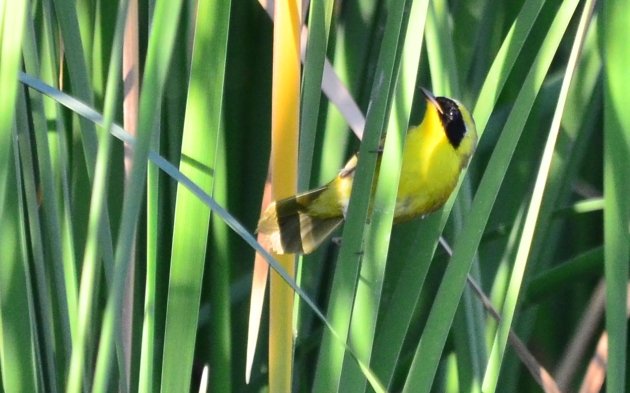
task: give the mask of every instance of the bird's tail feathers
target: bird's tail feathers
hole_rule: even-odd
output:
[[[279,254],[293,253],[300,254],[308,254],[317,248],[343,221],[343,216],[337,217],[325,218],[308,215],[308,207],[326,188],[320,188],[275,202],[271,203],[264,212],[258,224],[258,232],[267,235],[272,250]]]

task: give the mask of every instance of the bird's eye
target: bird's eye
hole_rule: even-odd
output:
[[[449,117],[451,120],[455,120],[460,117],[461,114],[457,107],[453,106],[450,109],[449,113]]]
[[[447,136],[454,148],[457,148],[467,131],[461,112],[456,102],[445,97],[438,97],[437,100],[443,110],[441,118]]]

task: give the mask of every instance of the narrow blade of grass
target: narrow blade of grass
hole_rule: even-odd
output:
[[[39,207],[28,207],[29,227],[34,244],[40,237],[42,250],[34,245],[34,254],[41,253],[54,263],[46,263],[46,259],[35,262],[35,276],[38,281],[39,298],[36,304],[49,309],[42,312],[44,324],[44,329],[52,329],[48,334],[52,334],[56,326],[60,331],[53,335],[58,339],[56,344],[62,346],[63,350],[59,351],[57,359],[64,359],[70,355],[72,329],[70,325],[69,306],[74,311],[77,290],[76,285],[76,261],[73,253],[63,253],[62,248],[62,227],[58,217],[57,211],[60,206],[54,183],[54,173],[47,131],[47,120],[42,97],[37,95],[29,95],[33,128],[25,125],[29,122],[24,120],[24,126],[20,126],[20,146],[23,163],[23,181],[27,190],[30,182],[28,176],[33,171],[34,180],[32,192],[37,193],[37,187],[41,188],[40,192],[47,196],[41,200],[42,213],[38,211]],[[32,21],[28,20],[26,28],[23,48],[25,68],[30,72],[40,72],[39,56],[36,49],[37,41]],[[57,362],[62,364],[47,363],[47,367],[57,367],[57,376],[51,376],[48,380],[51,390],[59,378],[63,379],[63,362]],[[58,289],[51,298],[50,285],[47,278],[51,276],[55,278],[53,288]],[[35,147],[31,146],[30,140],[34,134]],[[53,351],[56,345],[53,339],[50,343]],[[26,197],[27,203],[31,197],[27,191]],[[25,162],[34,167],[29,169]],[[45,336],[44,343],[49,338]],[[36,225],[33,221],[40,221]]]
[[[21,174],[17,177],[22,180],[24,193],[19,196],[24,202],[25,216],[24,220],[28,225],[33,264],[32,282],[35,287],[33,294],[34,305],[37,309],[39,323],[34,325],[36,334],[41,338],[41,343],[35,347],[38,354],[38,360],[42,365],[43,380],[41,384],[47,391],[56,392],[61,387],[60,377],[64,364],[56,361],[55,354],[56,343],[55,338],[55,316],[50,284],[48,280],[49,269],[46,262],[45,255],[44,227],[39,212],[36,172],[37,167],[29,134],[33,132],[29,123],[25,91],[21,90],[19,94],[16,118]],[[36,110],[32,111],[33,117],[40,117],[44,114]]]
[[[272,106],[272,119],[271,123],[272,143],[271,153],[272,195],[275,200],[288,197],[296,193],[299,134],[300,104],[300,38],[302,21],[301,4],[299,0],[275,3],[274,14],[273,47]],[[275,271],[270,273],[269,350],[269,390],[281,392],[292,390],[293,358],[294,350],[293,337],[294,291]],[[278,255],[278,260],[291,277],[295,277],[295,256],[290,254]]]
[[[305,56],[301,111],[299,162],[298,190],[308,189],[309,184],[316,137],[316,132],[320,109],[320,102],[322,94],[322,80],[331,23],[334,0],[310,2],[308,38]]]
[[[197,10],[192,62],[183,135],[180,170],[206,192],[212,193],[215,186],[215,171],[220,170],[217,164],[217,152],[221,151],[222,108],[230,3],[229,1],[199,1]],[[205,264],[210,217],[210,210],[199,201],[188,189],[179,186],[177,194],[167,309],[162,368],[161,391],[168,392],[189,388],[193,365],[199,313],[203,272]],[[214,365],[212,384],[219,391],[230,391],[229,363]],[[223,353],[225,331],[220,330],[213,333],[220,340],[216,343],[218,353]],[[226,307],[220,303],[230,300],[222,294],[224,299],[215,298],[213,304],[217,312]],[[213,264],[225,267],[223,261],[215,260]]]
[[[376,70],[377,77],[372,92],[372,102],[367,115],[366,128],[359,154],[361,158],[356,169],[347,216],[347,220],[343,232],[343,242],[338,260],[330,296],[338,301],[330,305],[328,316],[334,328],[344,336],[349,333],[354,295],[365,245],[364,239],[368,226],[367,222],[368,206],[372,196],[371,190],[378,157],[374,152],[378,150],[379,142],[388,118],[394,83],[397,75],[398,60],[401,52],[401,33],[405,1],[393,1],[390,5],[387,24]],[[336,392],[340,390],[340,383],[344,354],[343,347],[338,346],[330,334],[325,333],[322,341],[313,391],[318,392]]]
[[[121,1],[116,25],[115,42],[112,52],[108,77],[104,118],[104,126],[99,136],[100,141],[95,170],[91,202],[88,233],[82,267],[78,321],[77,334],[74,341],[68,380],[67,392],[81,392],[83,385],[83,377],[87,376],[86,386],[90,386],[92,378],[91,368],[85,366],[90,352],[86,348],[90,332],[92,328],[94,297],[97,292],[98,274],[101,268],[100,255],[104,253],[99,242],[100,231],[105,223],[106,209],[106,199],[110,168],[110,152],[113,139],[109,131],[113,122],[118,97],[119,87],[123,29],[125,22],[127,8],[126,1]],[[120,375],[128,375],[128,369],[122,369]]]
[[[452,24],[448,15],[456,13],[455,7],[449,7],[447,1],[432,1],[429,10],[430,14],[427,21],[427,52],[430,65],[432,85],[436,94],[453,97],[461,101],[464,97],[459,76],[464,72],[462,64],[466,63],[467,59],[456,58],[456,51],[455,47],[459,41],[454,40],[455,28],[467,23],[461,19]],[[487,362],[487,354],[483,332],[483,327],[485,322],[483,310],[473,297],[471,291],[465,291],[456,316],[456,321],[452,330],[455,348],[454,358],[456,367],[449,368],[444,378],[450,381],[458,381],[458,388],[462,391],[479,391],[483,365]],[[465,176],[461,181],[461,193],[457,189],[454,193],[457,197],[452,206],[451,217],[452,224],[450,233],[441,235],[440,240],[445,244],[444,236],[458,237],[465,216],[469,210],[472,198],[471,183],[471,176]],[[478,273],[478,266],[475,262],[471,271]]]
[[[3,178],[6,189],[11,191],[2,201],[0,217],[3,224],[0,228],[0,235],[3,239],[2,256],[3,262],[0,266],[0,364],[4,389],[18,392],[25,391],[39,392],[44,388],[39,386],[41,361],[34,361],[31,355],[35,353],[35,317],[32,305],[32,289],[30,285],[31,275],[28,269],[27,259],[26,230],[24,223],[23,196],[17,157],[17,144],[8,142],[8,153],[15,153],[13,159],[3,165]]]
[[[53,4],[64,50],[64,57],[68,72],[72,93],[90,106],[95,102],[86,60],[86,47],[82,41],[82,36],[78,18],[78,12],[75,2],[64,0],[54,0]],[[97,147],[97,140],[96,129],[92,123],[83,118],[79,118],[79,127],[81,131],[81,139],[85,161],[85,167],[90,183],[93,179],[96,165]],[[64,269],[66,273],[66,283],[57,282],[57,287],[66,288],[66,294],[61,299],[66,299],[72,336],[74,340],[77,328],[77,288],[76,277],[70,276],[74,267],[66,266],[72,261],[64,260]],[[110,282],[113,269],[113,243],[107,205],[104,206],[105,212],[99,231],[99,241],[104,258],[104,267],[107,281]],[[86,218],[82,215],[77,218],[87,226]]]
[[[167,72],[174,44],[177,22],[182,4],[181,0],[167,1],[162,0],[157,3],[151,36],[149,42],[140,107],[138,127],[138,138],[134,150],[132,169],[125,193],[115,257],[114,275],[104,315],[95,374],[93,392],[105,392],[109,381],[112,349],[119,323],[126,278],[145,186],[147,161],[152,133],[155,128],[156,119],[154,115],[161,101]]]
[[[604,63],[604,196],[605,200],[604,217],[604,244],[606,291],[606,328],[608,335],[608,357],[606,381],[606,390],[612,392],[625,390],[627,371],[627,326],[626,305],[630,255],[630,204],[628,200],[630,190],[628,157],[630,157],[630,114],[627,110],[627,99],[630,83],[627,71],[630,65],[628,56],[606,56]],[[630,31],[630,3],[622,1],[606,1],[603,7],[603,21],[600,25],[603,30],[602,38],[603,42],[602,54],[627,53],[630,49],[630,40],[619,37],[629,37]]]
[[[0,173],[0,237],[2,241],[2,261],[0,268],[0,364],[4,389],[8,391],[29,391],[38,392],[36,363],[32,359],[34,349],[33,324],[35,320],[30,302],[32,298],[30,294],[26,242],[26,235],[24,221],[23,201],[19,192],[22,188],[18,163],[14,121],[18,84],[17,76],[21,60],[21,50],[27,12],[27,1],[17,1],[3,4],[0,10],[0,92],[0,133]]]
[[[417,1],[410,5],[408,20],[403,19],[401,30],[401,44],[404,44],[401,55],[399,68],[393,80],[394,90],[389,118],[387,124],[387,138],[385,142],[373,204],[373,211],[366,235],[366,245],[360,272],[361,279],[358,283],[352,315],[349,337],[349,341],[365,361],[375,365],[379,363],[380,352],[375,352],[374,347],[377,331],[377,317],[382,300],[394,213],[402,163],[402,153],[409,123],[414,95],[417,91],[416,85],[421,53],[424,28],[429,1]],[[367,383],[359,368],[346,357],[339,391],[365,391]]]

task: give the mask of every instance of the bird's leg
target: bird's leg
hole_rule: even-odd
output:
[[[382,154],[384,150],[384,147],[383,146],[379,146],[377,149],[373,150],[370,151],[370,153]]]
[[[331,238],[331,242],[336,245],[336,246],[341,247],[342,239],[342,237],[338,236]],[[360,256],[364,254],[364,251],[362,250],[355,252],[355,256],[356,255]]]

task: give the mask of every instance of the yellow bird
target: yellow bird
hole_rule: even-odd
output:
[[[425,89],[421,89],[428,103],[421,125],[409,129],[405,141],[400,179],[394,217],[395,223],[423,216],[438,209],[446,202],[456,185],[461,172],[468,164],[477,144],[477,134],[474,121],[469,111],[458,101],[445,97],[435,97]],[[290,253],[308,254],[317,248],[344,220],[350,197],[358,155],[354,155],[334,179],[325,186],[272,203],[265,210],[258,224],[258,232],[267,235],[273,251],[279,254]]]

